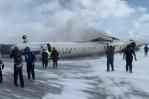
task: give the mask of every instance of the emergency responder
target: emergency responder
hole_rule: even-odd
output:
[[[48,64],[49,56],[48,51],[45,49],[43,49],[42,56],[42,64],[43,68],[47,68]]]

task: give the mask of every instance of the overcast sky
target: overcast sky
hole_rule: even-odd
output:
[[[98,37],[100,33],[104,34],[105,32],[110,35],[123,39],[135,38],[138,39],[149,39],[149,0],[0,0],[0,43],[17,43],[21,42],[21,36],[24,34],[28,35],[30,41],[67,41],[82,40],[80,39],[86,40],[86,39]]]

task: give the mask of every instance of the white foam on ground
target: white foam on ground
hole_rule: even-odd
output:
[[[144,56],[143,48],[138,52],[136,52],[137,58],[138,60],[133,62],[133,73],[125,72],[125,61],[121,59],[123,59],[123,55],[117,54],[115,55],[115,59],[114,63],[115,67],[115,71],[113,72],[106,72],[106,59],[107,58],[103,57],[99,60],[98,59],[89,61],[94,71],[95,75],[97,75],[103,82],[104,80],[104,84],[107,90],[107,93],[110,94],[114,95],[118,97],[122,97],[124,98],[126,93],[128,93],[132,90],[134,90],[131,88],[134,88],[141,91],[145,92],[149,94],[149,89],[147,87],[149,83],[149,76],[148,78],[149,72],[149,56],[147,57]],[[119,84],[124,82],[129,84],[124,84]],[[136,99],[136,98],[132,96],[133,97],[129,99],[133,99],[132,98]],[[138,98],[141,99],[143,98]]]
[[[78,63],[82,64],[83,63],[85,62],[91,65],[91,69],[94,71],[92,73],[88,73],[87,75],[80,73],[76,75],[72,75],[72,74],[66,76],[69,77],[80,77],[85,76],[94,77],[96,76],[104,83],[100,84],[99,82],[99,86],[103,88],[105,88],[105,92],[108,96],[107,95],[107,99],[111,99],[116,98],[126,99],[126,96],[128,92],[130,94],[127,98],[129,97],[129,99],[143,99],[139,96],[133,95],[133,93],[131,94],[133,91],[133,89],[138,90],[139,90],[148,94],[149,94],[149,90],[147,87],[149,83],[149,76],[148,78],[149,72],[149,65],[148,67],[149,59],[149,55],[148,57],[144,57],[143,49],[139,50],[141,51],[136,52],[137,58],[138,60],[133,62],[133,72],[132,74],[128,72],[125,71],[125,60],[123,60],[123,55],[121,54],[115,54],[115,59],[114,63],[115,67],[115,71],[113,72],[106,72],[106,57],[101,57],[100,59],[86,60],[82,62],[75,62],[72,61],[73,65],[76,63],[78,66]],[[87,83],[91,81],[89,81],[80,79],[61,79],[61,83],[60,81],[59,84],[63,85],[63,89],[61,94],[59,95],[47,93],[43,98],[44,99],[87,99],[90,97],[89,94],[86,93],[82,90],[86,90],[91,88],[93,86],[91,86]]]

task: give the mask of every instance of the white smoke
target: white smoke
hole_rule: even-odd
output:
[[[114,17],[115,18],[120,18],[129,16],[130,14],[135,12],[135,10],[127,5],[127,3],[123,0],[48,0],[45,2],[41,0],[42,1],[35,2],[35,0],[22,0],[22,2],[19,0],[15,0],[14,2],[7,0],[5,0],[7,2],[1,2],[4,1],[4,0],[0,0],[1,4],[0,9],[7,9],[8,13],[4,16],[0,14],[0,25],[3,27],[0,27],[0,36],[1,36],[8,39],[12,42],[18,42],[21,40],[21,36],[24,34],[28,35],[30,41],[72,41],[89,40],[102,36],[106,36],[106,33],[102,31],[109,31],[107,30],[101,30],[101,27],[97,25],[103,20],[109,19]],[[9,42],[4,39],[3,40],[1,39],[2,42]],[[25,8],[27,11],[26,13],[24,10]],[[112,33],[111,31],[108,32]]]

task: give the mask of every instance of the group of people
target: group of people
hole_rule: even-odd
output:
[[[133,55],[136,61],[137,60],[135,52],[132,46],[130,45],[129,45],[124,49],[123,58],[125,61],[126,59],[126,72],[130,71],[130,73],[132,73],[132,69]],[[114,71],[114,47],[112,46],[108,46],[106,51],[107,59],[107,72],[109,72],[110,66],[111,64],[111,70]]]
[[[23,59],[22,57],[24,54],[25,58],[26,65],[28,78],[29,79],[33,78],[31,79],[35,80],[35,70],[34,72],[36,57],[35,59],[35,54],[31,51],[29,47],[27,47],[22,51],[17,48],[19,47],[14,47],[10,55],[11,56],[9,57],[14,59],[14,75],[13,73],[14,81],[14,85],[17,86],[18,86],[18,85],[17,81],[19,76],[20,81],[20,87],[24,87],[23,71],[22,73],[23,69]],[[47,46],[48,48],[43,50],[42,55],[42,64],[43,68],[46,68],[48,65],[48,60],[51,59],[53,60],[53,68],[57,68],[58,65],[57,62],[59,58],[59,54],[57,50],[54,48],[52,48],[52,51],[50,46],[48,43]],[[4,65],[2,59],[0,59],[0,83],[2,83],[3,78],[2,74],[2,70],[4,67]]]
[[[35,71],[34,73],[35,62],[36,58],[35,60],[35,54],[31,51],[29,47],[27,47],[23,50],[25,51],[21,51],[16,47],[15,46],[11,53],[10,55],[11,56],[9,57],[14,59],[14,76],[13,74],[14,80],[14,85],[17,86],[18,86],[18,82],[17,84],[18,76],[20,80],[20,87],[24,87],[24,82],[23,75],[22,70],[23,72],[23,62],[22,55],[26,56],[25,57],[26,64],[27,70],[28,79],[29,79],[31,78],[31,74],[32,75],[32,79],[35,80]]]
[[[14,75],[13,73],[14,81],[14,85],[17,86],[19,86],[18,85],[17,81],[19,76],[20,81],[20,87],[24,87],[24,82],[22,70],[23,68],[23,61],[22,57],[24,54],[25,58],[25,59],[27,70],[28,79],[31,79],[31,76],[34,81],[35,79],[35,72],[34,72],[36,57],[35,59],[35,54],[31,51],[29,47],[27,47],[22,51],[20,50],[16,47],[15,46],[10,55],[11,56],[9,57],[14,59]],[[51,48],[50,44],[47,44],[47,49],[43,49],[42,54],[42,66],[43,68],[47,68],[49,59],[52,59],[53,63],[53,68],[57,68],[58,67],[58,63],[57,63],[59,59],[59,52],[54,48],[55,47]],[[134,49],[131,45],[127,45],[127,46],[124,50],[123,55],[123,59],[126,60],[126,72],[128,72],[132,73],[132,67],[133,57],[136,61],[137,60],[136,55]],[[107,54],[107,72],[109,72],[110,68],[110,64],[111,66],[111,70],[114,71],[114,52],[115,48],[112,46],[108,46],[107,44],[106,56]],[[3,78],[2,74],[2,70],[4,67],[4,65],[2,59],[0,59],[0,83],[2,83]],[[149,54],[148,53],[148,49],[149,49],[146,44],[144,48],[145,55]]]
[[[43,68],[47,68],[48,64],[48,62],[51,58],[53,62],[53,68],[57,68],[58,67],[58,63],[57,62],[59,59],[59,52],[53,47],[51,51],[51,47],[50,44],[47,44],[47,49],[43,49],[42,56],[42,64]]]

